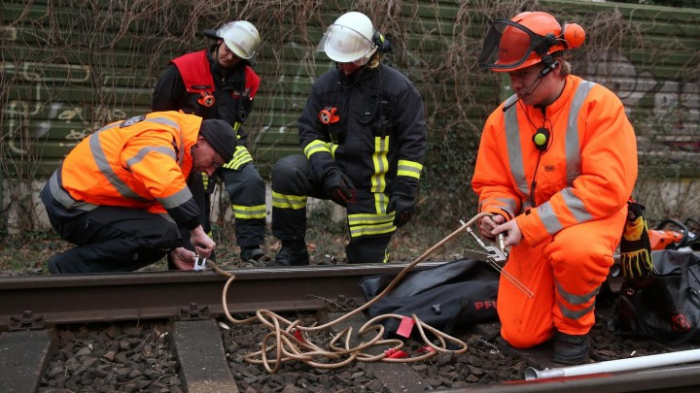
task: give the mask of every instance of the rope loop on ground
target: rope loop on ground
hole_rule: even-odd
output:
[[[404,320],[405,316],[397,314],[385,314],[372,318],[359,329],[357,334],[365,339],[359,345],[351,346],[353,331],[352,327],[347,327],[330,339],[325,348],[314,343],[309,337],[309,333],[319,333],[365,310],[387,294],[419,263],[424,260],[437,249],[461,233],[465,233],[466,228],[490,213],[483,212],[476,215],[458,229],[434,245],[402,270],[381,293],[360,307],[334,320],[320,326],[302,326],[300,320],[291,321],[269,310],[257,310],[254,316],[244,319],[236,319],[230,314],[227,303],[227,295],[229,287],[235,280],[235,275],[225,271],[211,263],[212,268],[220,274],[229,277],[224,286],[222,294],[222,304],[227,320],[234,324],[242,324],[261,323],[271,331],[262,339],[260,351],[245,354],[244,359],[251,364],[262,365],[268,373],[276,373],[284,363],[293,361],[302,362],[312,367],[324,369],[333,369],[343,367],[356,360],[360,362],[373,362],[406,363],[423,361],[441,353],[449,352],[459,355],[466,353],[467,344],[430,326],[422,321],[414,314],[411,318],[425,345],[414,355],[410,355],[402,350],[406,346],[404,341],[396,338],[384,339],[385,327],[380,321],[393,318]],[[431,340],[427,335],[426,331],[435,337]],[[373,330],[374,336],[365,338]]]

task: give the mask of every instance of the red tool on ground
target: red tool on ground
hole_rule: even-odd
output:
[[[689,217],[684,223],[673,219],[665,219],[653,228],[648,230],[651,248],[651,250],[662,250],[666,249],[677,250],[681,248],[693,245],[700,237],[700,233],[690,231],[689,227],[696,229],[700,226],[700,222]]]

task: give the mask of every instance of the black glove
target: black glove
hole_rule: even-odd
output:
[[[415,198],[409,195],[398,193],[394,193],[390,198],[388,206],[388,212],[395,211],[394,226],[401,227],[409,222],[413,215],[415,203]]]
[[[334,201],[339,204],[345,206],[349,203],[355,202],[356,191],[354,185],[346,175],[338,167],[333,167],[325,173],[322,179],[325,193]]]

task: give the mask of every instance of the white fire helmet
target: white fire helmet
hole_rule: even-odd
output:
[[[223,40],[227,47],[240,59],[249,60],[257,54],[261,40],[260,34],[256,28],[252,23],[245,21],[235,21],[227,23],[217,30],[216,35]]]
[[[370,19],[364,14],[357,12],[349,12],[339,17],[333,24],[328,27],[317,48],[317,51],[325,52],[329,58],[339,63],[347,63],[352,62],[359,65],[365,65],[377,49],[377,45],[373,42],[374,28]]]

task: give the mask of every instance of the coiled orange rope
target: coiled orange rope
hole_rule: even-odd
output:
[[[270,374],[278,371],[284,362],[295,361],[303,362],[313,367],[331,369],[342,367],[356,360],[362,362],[419,362],[441,353],[450,352],[460,355],[467,351],[467,344],[424,323],[414,314],[412,318],[421,338],[429,349],[422,355],[400,358],[390,357],[390,354],[400,350],[406,344],[401,339],[382,339],[385,331],[384,326],[379,321],[392,318],[403,320],[404,315],[394,314],[386,314],[378,316],[365,323],[358,331],[358,335],[363,336],[374,330],[375,336],[351,348],[352,327],[348,327],[332,338],[325,349],[315,344],[305,337],[305,333],[321,331],[339,323],[365,310],[391,291],[413,267],[425,259],[437,249],[461,233],[465,233],[465,229],[489,213],[480,213],[452,233],[434,245],[402,270],[380,294],[362,306],[334,320],[319,326],[301,326],[301,320],[291,321],[271,311],[262,309],[257,311],[255,316],[240,320],[231,316],[226,302],[228,289],[235,280],[235,275],[225,271],[212,264],[214,270],[221,274],[229,277],[224,287],[222,295],[222,304],[227,319],[234,324],[246,324],[258,322],[266,326],[271,331],[261,341],[261,350],[244,355],[244,359],[252,364],[262,365]],[[391,349],[372,355],[363,352],[374,346],[390,346]],[[434,344],[426,335],[426,331],[434,335],[439,344]],[[450,343],[458,349],[447,349]],[[268,355],[274,351],[275,357],[270,359]]]

